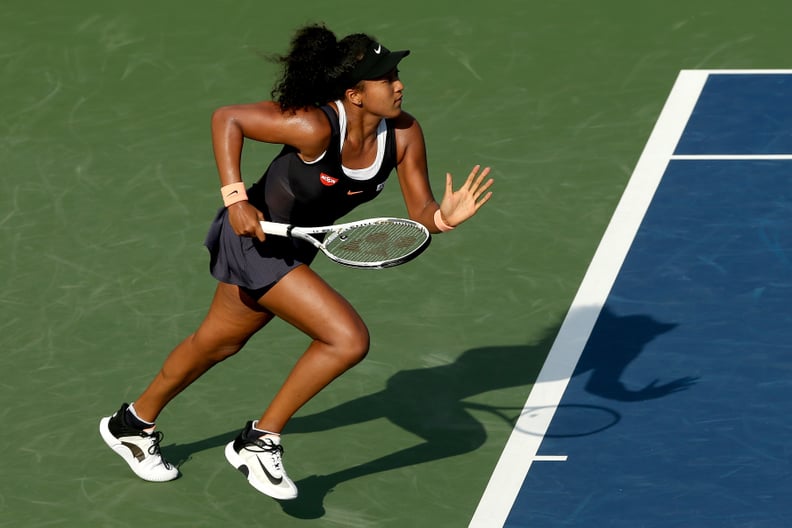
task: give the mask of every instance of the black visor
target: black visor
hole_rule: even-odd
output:
[[[356,83],[362,80],[376,79],[384,76],[394,69],[402,59],[410,53],[410,50],[392,51],[378,43],[374,43],[373,45],[367,48],[364,57],[360,60],[355,68],[350,75],[351,80]]]

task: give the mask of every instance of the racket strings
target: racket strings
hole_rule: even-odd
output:
[[[400,258],[422,247],[427,237],[424,231],[417,227],[406,223],[392,222],[360,225],[340,232],[331,240],[325,242],[327,250],[343,260],[362,262],[377,262]]]

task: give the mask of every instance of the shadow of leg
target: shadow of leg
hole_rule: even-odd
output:
[[[378,473],[468,453],[480,447],[486,439],[486,434],[482,426],[469,415],[461,413],[454,421],[457,425],[466,424],[453,432],[437,430],[426,438],[426,442],[329,475],[315,475],[296,482],[300,492],[298,498],[292,501],[282,501],[281,505],[285,513],[297,518],[312,519],[323,516],[325,512],[324,503],[325,498],[337,485],[354,479]]]
[[[240,428],[208,438],[194,442],[182,444],[172,444],[162,447],[162,452],[164,457],[177,467],[180,467],[191,459],[193,454],[206,450],[220,447],[225,445],[234,439],[241,429]]]

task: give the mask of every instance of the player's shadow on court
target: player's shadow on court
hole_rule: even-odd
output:
[[[655,399],[683,390],[695,384],[697,377],[685,377],[662,383],[657,380],[652,381],[642,388],[630,389],[621,381],[626,368],[641,354],[647,344],[660,336],[674,330],[679,324],[658,321],[647,315],[634,315],[618,316],[606,305],[601,312],[575,370],[573,376],[590,373],[584,390],[600,397],[616,401],[639,401]]]
[[[533,345],[474,348],[464,352],[452,363],[433,367],[401,371],[393,375],[380,392],[369,394],[315,414],[294,417],[288,424],[286,433],[309,433],[337,428],[384,418],[423,440],[419,443],[367,462],[326,475],[308,477],[296,483],[301,493],[296,500],[281,502],[284,512],[299,518],[316,518],[324,515],[324,498],[335,486],[361,477],[468,453],[482,447],[487,437],[486,430],[470,411],[485,411],[514,424],[522,408],[501,408],[465,401],[480,394],[499,389],[528,385],[535,381],[559,329],[553,326]],[[628,391],[620,381],[620,375],[639,354],[647,343],[676,326],[657,322],[647,316],[619,317],[606,310],[600,314],[596,333],[592,334],[591,346],[586,347],[574,375],[591,372],[588,390],[600,396],[622,401],[655,398],[686,388],[691,382],[687,379],[661,385],[652,384],[644,390]],[[225,444],[239,431],[235,430],[191,444],[164,447],[168,457],[176,461],[187,461],[192,453]],[[572,437],[595,433],[618,422],[619,416],[615,410],[595,406],[571,405],[579,410],[595,411],[608,423],[603,427],[571,432]]]

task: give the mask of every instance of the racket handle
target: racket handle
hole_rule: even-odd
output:
[[[265,221],[260,221],[261,227],[265,234],[269,234],[279,236],[286,237],[290,236],[291,225],[287,224]]]

